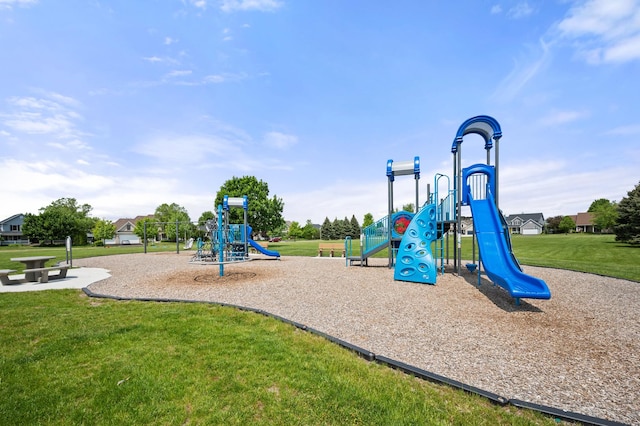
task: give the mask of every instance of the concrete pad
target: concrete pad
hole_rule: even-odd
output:
[[[86,287],[90,284],[112,277],[108,270],[101,268],[94,268],[82,267],[80,268],[69,269],[65,278],[57,279],[50,279],[47,283],[31,282],[19,284],[5,285],[0,285],[0,293],[17,292],[36,291],[58,289],[78,289]],[[18,274],[12,279],[24,278],[24,274]]]

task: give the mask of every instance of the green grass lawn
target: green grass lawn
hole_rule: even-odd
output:
[[[270,425],[311,424],[364,424],[368,425],[437,424],[519,425],[556,423],[552,419],[530,411],[495,405],[480,397],[447,387],[420,380],[375,363],[368,362],[327,340],[271,318],[230,308],[204,304],[127,302],[88,298],[79,291],[63,290],[26,293],[0,294],[0,342],[0,418],[3,425],[45,424],[50,425],[87,424],[221,424],[266,424]]]

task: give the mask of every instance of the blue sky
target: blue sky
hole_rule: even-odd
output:
[[[193,221],[205,210],[214,210],[214,196],[222,184],[233,176],[253,175],[269,184],[271,194],[283,198],[285,220],[322,222],[355,214],[360,222],[367,211],[379,219],[387,209],[386,162],[421,158],[421,203],[425,200],[427,187],[436,172],[452,175],[451,143],[462,121],[483,113],[499,120],[504,135],[500,143],[500,206],[504,213],[541,212],[546,216],[584,212],[597,197],[620,201],[640,180],[640,0],[481,1],[259,0],[0,0],[0,218],[23,212],[35,213],[60,197],[71,197],[93,206],[93,216],[112,219],[152,213],[159,204],[176,202],[187,209]],[[464,140],[463,165],[484,161],[483,143],[473,135]],[[414,179],[397,178],[394,189],[397,206],[414,201]]]

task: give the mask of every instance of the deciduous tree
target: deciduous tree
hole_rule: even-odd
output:
[[[365,228],[369,226],[374,223],[374,219],[372,214],[371,213],[367,213],[364,215],[362,227]]]
[[[274,195],[269,199],[269,188],[267,183],[252,176],[245,176],[240,178],[234,177],[224,183],[216,194],[215,203],[216,208],[223,203],[223,199],[225,195],[232,197],[241,197],[246,195],[248,199],[248,221],[255,233],[268,234],[280,228],[284,225],[284,219],[282,215],[284,207],[283,200]],[[235,209],[230,209],[230,223],[243,223],[243,214],[242,209]]]
[[[569,216],[564,216],[560,222],[558,228],[558,230],[562,233],[567,233],[571,232],[575,229],[576,225],[574,220]]]
[[[116,228],[114,224],[110,220],[102,219],[98,219],[95,223],[92,232],[95,239],[102,242],[103,246],[105,244],[105,240],[113,238],[116,232]]]

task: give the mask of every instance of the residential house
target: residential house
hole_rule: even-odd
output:
[[[510,215],[505,218],[508,227],[511,234],[534,235],[538,235],[543,232],[545,220],[542,213],[520,213],[522,214]]]
[[[587,212],[578,213],[574,218],[574,221],[576,225],[576,232],[580,232],[593,233],[600,232],[600,230],[595,226],[593,221],[594,217],[593,213]]]
[[[134,230],[137,223],[139,221],[146,218],[153,218],[153,215],[149,215],[145,216],[137,216],[131,219],[127,218],[122,218],[115,221],[114,225],[116,229],[116,233],[113,239],[104,240],[106,245],[117,245],[138,244],[142,244],[141,237],[135,234]],[[157,232],[154,230],[147,230],[149,239],[155,239]]]
[[[29,240],[22,234],[22,227],[24,220],[24,214],[20,213],[12,216],[0,222],[0,245],[29,244]]]

